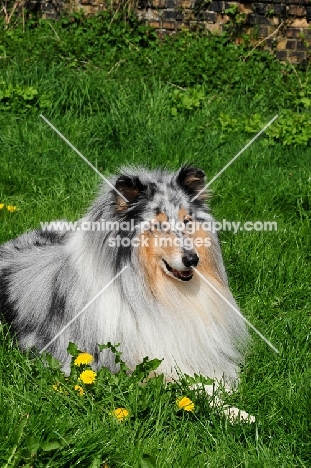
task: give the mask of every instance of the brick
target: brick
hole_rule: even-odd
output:
[[[261,37],[267,37],[268,35],[268,27],[266,26],[259,26],[258,31],[258,36]]]
[[[270,26],[272,25],[268,26],[268,33],[269,35],[272,34],[276,31],[276,27],[273,25],[274,26]],[[277,37],[277,33],[276,35],[273,37]]]
[[[273,24],[273,26],[269,25],[271,26],[267,26],[268,30],[268,35],[273,34],[275,32],[276,28]],[[275,38],[277,36],[276,34]]]
[[[174,9],[176,6],[176,1],[174,0],[165,0],[165,8]]]
[[[306,8],[302,6],[298,5],[289,5],[288,9],[288,13],[291,15],[299,17],[304,17],[306,14]]]
[[[212,1],[210,5],[208,6],[208,10],[211,11],[218,13],[223,11],[223,2],[221,1]]]
[[[291,0],[287,3],[301,5],[308,5],[309,3],[309,1],[307,0]]]
[[[296,50],[297,40],[295,39],[289,39],[291,40],[287,40],[286,45],[286,49]]]
[[[285,5],[273,5],[274,14],[278,16],[285,17],[286,17],[287,12],[286,7]]]
[[[270,25],[271,23],[270,19],[260,15],[258,18],[258,24]]]
[[[149,9],[144,10],[139,14],[139,12],[137,12],[140,19],[144,21],[160,21],[161,19],[161,10],[148,8]]]
[[[307,21],[311,21],[311,6],[307,6],[306,9],[306,17]]]
[[[183,13],[184,17],[184,21],[188,21],[193,18],[193,11],[189,9],[190,10],[184,10]]]
[[[205,21],[207,21],[209,23],[216,23],[217,19],[217,14],[213,12],[204,12],[204,17]]]
[[[192,8],[192,1],[190,0],[182,0],[181,3],[181,7],[184,8]]]
[[[275,54],[276,58],[282,61],[285,61],[287,58],[287,51],[285,50],[281,50],[283,51],[276,51]]]
[[[196,12],[202,12],[208,10],[209,4],[210,3],[204,0],[194,0],[193,6],[193,10]]]
[[[140,9],[147,9],[149,5],[149,1],[147,0],[138,0],[137,4],[137,8]]]
[[[285,38],[282,38],[277,41],[276,49],[279,50],[284,50],[286,49],[286,45],[287,41]]]
[[[250,14],[248,17],[248,21],[247,19],[248,24],[252,26],[256,25],[256,16],[254,14]]]
[[[276,39],[274,38],[270,38],[265,41],[266,43],[266,47],[267,45],[268,49],[274,49],[276,46]]]
[[[171,30],[175,30],[175,22],[171,21],[163,21],[162,23],[162,27],[163,29],[171,31]]]
[[[258,24],[266,25],[270,25],[270,22],[268,18],[266,18],[263,16],[255,14],[250,14],[248,17],[248,23],[251,25],[260,25]]]
[[[291,26],[295,28],[307,28],[310,26],[305,18],[296,18],[294,19],[293,20]]]
[[[152,4],[151,2],[152,7],[159,8],[164,8],[165,6],[165,1],[163,0],[151,0]]]
[[[215,23],[216,24],[205,24],[205,26],[206,30],[207,30],[214,34],[221,33],[223,30],[223,26]]]
[[[301,29],[295,28],[290,28],[288,29],[286,34],[287,38],[295,38],[295,39],[299,38],[301,33]]]
[[[261,15],[265,15],[267,9],[267,5],[263,4],[255,4],[254,7],[253,11],[257,14]]]
[[[304,60],[306,60],[307,56],[307,52],[305,51],[298,51],[300,52],[295,51],[297,52],[290,52],[289,56],[292,63],[300,63]]]
[[[159,29],[161,24],[160,25],[160,21],[152,21],[148,22],[149,26],[156,29]]]
[[[194,12],[194,16],[197,21],[204,21],[205,19],[204,12]]]
[[[162,20],[168,21],[172,20],[176,20],[176,15],[177,15],[176,11],[172,10],[164,10],[162,13]]]
[[[284,0],[273,0],[273,1],[272,3],[272,0],[261,0],[260,4],[261,3],[263,3],[270,4],[270,6],[273,2],[273,6],[276,4],[280,3],[284,3]]]

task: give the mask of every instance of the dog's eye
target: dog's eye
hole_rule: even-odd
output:
[[[185,218],[184,221],[185,226],[190,222],[193,220],[190,218]]]

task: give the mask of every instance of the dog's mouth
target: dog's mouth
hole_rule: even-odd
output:
[[[191,270],[177,270],[173,268],[163,259],[163,261],[167,271],[176,278],[182,281],[189,281],[192,279],[193,275],[193,271]]]

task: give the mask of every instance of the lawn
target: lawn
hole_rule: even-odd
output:
[[[130,164],[176,169],[189,161],[204,169],[210,181],[277,112],[281,117],[259,138],[211,185],[213,195],[210,204],[216,220],[241,221],[277,221],[277,231],[220,231],[221,245],[232,291],[245,316],[279,350],[278,355],[253,332],[238,390],[227,402],[256,416],[256,424],[230,424],[218,409],[211,409],[205,396],[189,387],[186,381],[166,386],[159,377],[142,386],[121,372],[115,376],[106,373],[102,380],[100,398],[96,391],[81,396],[62,380],[62,390],[53,387],[60,374],[55,362],[45,367],[40,359],[20,352],[4,326],[0,343],[0,411],[3,416],[0,431],[0,460],[3,467],[173,467],[311,467],[311,409],[310,282],[311,272],[310,199],[311,175],[310,118],[311,90],[309,70],[280,64],[262,51],[246,60],[247,50],[229,43],[227,37],[213,38],[185,34],[178,40],[159,43],[149,31],[138,30],[135,21],[127,26],[117,20],[112,31],[106,28],[108,19],[87,20],[79,16],[73,20],[57,24],[46,22],[1,32],[0,39],[0,165],[1,243],[50,220],[67,218],[73,220],[83,215],[93,199],[101,182],[100,177],[48,127],[39,115],[43,114],[105,175],[112,173],[120,166]],[[178,409],[175,400],[186,395],[196,404],[193,412]],[[119,407],[128,409],[130,415],[121,421],[112,414]],[[6,206],[16,206],[17,210],[10,213]]]

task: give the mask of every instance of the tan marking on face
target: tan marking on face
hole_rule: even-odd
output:
[[[164,272],[159,265],[159,253],[154,241],[155,237],[156,237],[154,232],[147,231],[140,235],[139,258],[141,262],[145,277],[153,295],[157,298],[158,287],[163,281]],[[144,241],[146,241],[146,246],[144,242]]]
[[[123,211],[127,210],[129,205],[128,204],[120,195],[117,195],[116,200],[117,198],[117,211]]]
[[[189,219],[191,218],[188,212],[185,208],[181,208],[179,211],[178,216],[178,220],[183,222],[185,219]]]
[[[170,258],[182,254],[180,248],[174,245],[174,240],[175,236],[174,233],[166,233],[155,231],[147,231],[140,235],[141,237],[139,256],[148,283],[154,296],[158,296],[160,290],[164,290],[163,286],[165,281],[176,281],[167,274],[164,269],[163,258],[170,263]],[[143,237],[148,240],[147,241],[145,246],[143,242]]]
[[[216,260],[216,255],[214,254],[215,248],[218,249],[219,247],[213,244],[213,239],[211,235],[202,228],[200,226],[193,235],[193,239],[202,239],[203,245],[195,247],[195,249],[200,258],[198,266],[197,265],[198,270],[207,275],[214,278],[218,281],[224,284],[221,278],[219,269]]]
[[[167,215],[166,215],[163,213],[159,213],[159,214],[155,216],[154,220],[158,223],[160,223],[160,224],[168,221]]]

